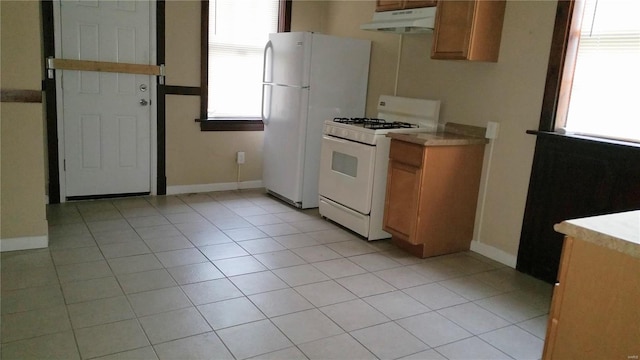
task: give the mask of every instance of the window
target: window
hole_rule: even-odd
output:
[[[640,1],[634,0],[578,0],[572,12],[572,23],[568,38],[568,44],[563,75],[560,87],[558,105],[554,128],[564,128],[567,132],[636,142],[640,142],[640,108],[637,104],[640,91],[640,23]]]
[[[209,0],[202,3],[202,66],[201,129],[206,130],[262,130],[261,111],[263,52],[269,33],[289,30],[291,1],[277,0]]]

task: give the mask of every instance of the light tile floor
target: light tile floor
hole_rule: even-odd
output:
[[[186,359],[197,358],[220,359],[446,359],[540,359],[552,287],[472,252],[461,253],[422,260],[403,252],[388,240],[368,242],[319,217],[316,210],[299,211],[256,190],[76,202],[48,206],[50,248],[1,254],[1,359],[57,358],[62,359]]]

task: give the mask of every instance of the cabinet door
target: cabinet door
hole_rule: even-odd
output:
[[[402,0],[376,0],[376,12],[386,11],[397,10],[402,9],[404,1]]]
[[[466,59],[468,55],[470,38],[476,1],[440,1],[437,5],[436,19],[433,39],[432,58],[437,59]]]
[[[640,348],[640,312],[637,307],[640,296],[640,282],[637,277],[640,272],[640,259],[627,254],[576,238],[573,242],[569,260],[565,269],[565,253],[563,253],[560,288],[564,289],[558,299],[554,298],[552,302],[561,301],[554,310],[553,316],[557,319],[557,324],[543,358],[561,359],[632,359],[638,356]]]
[[[551,352],[554,347],[557,336],[559,313],[563,298],[563,293],[566,286],[566,280],[574,239],[570,237],[566,237],[564,240],[562,254],[562,261],[560,265],[558,280],[554,286],[553,290],[552,301],[550,309],[543,353],[543,360],[551,360]]]
[[[421,170],[422,169],[393,160],[391,160],[389,164],[387,180],[387,188],[385,204],[384,221],[384,230],[389,232],[393,235],[400,239],[415,245],[419,244],[415,234],[417,220],[419,196],[421,180]]]
[[[450,59],[497,62],[499,53],[506,1],[502,0],[495,0],[487,1],[481,0],[469,1],[443,0],[438,2],[438,9],[436,15],[432,53],[432,59]]]
[[[437,0],[405,0],[404,3],[403,8],[406,9],[413,8],[432,7],[437,5]]]

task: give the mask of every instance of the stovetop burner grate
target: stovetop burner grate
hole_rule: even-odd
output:
[[[383,119],[375,118],[351,118],[337,117],[332,121],[345,124],[360,125],[365,128],[372,129],[386,129],[409,128],[417,128],[419,125],[403,122],[388,122]]]

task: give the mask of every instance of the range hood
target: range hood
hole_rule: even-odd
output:
[[[375,12],[372,21],[360,26],[361,30],[381,31],[404,34],[412,34],[429,33],[433,32],[435,21],[436,7],[419,8],[380,12]]]

